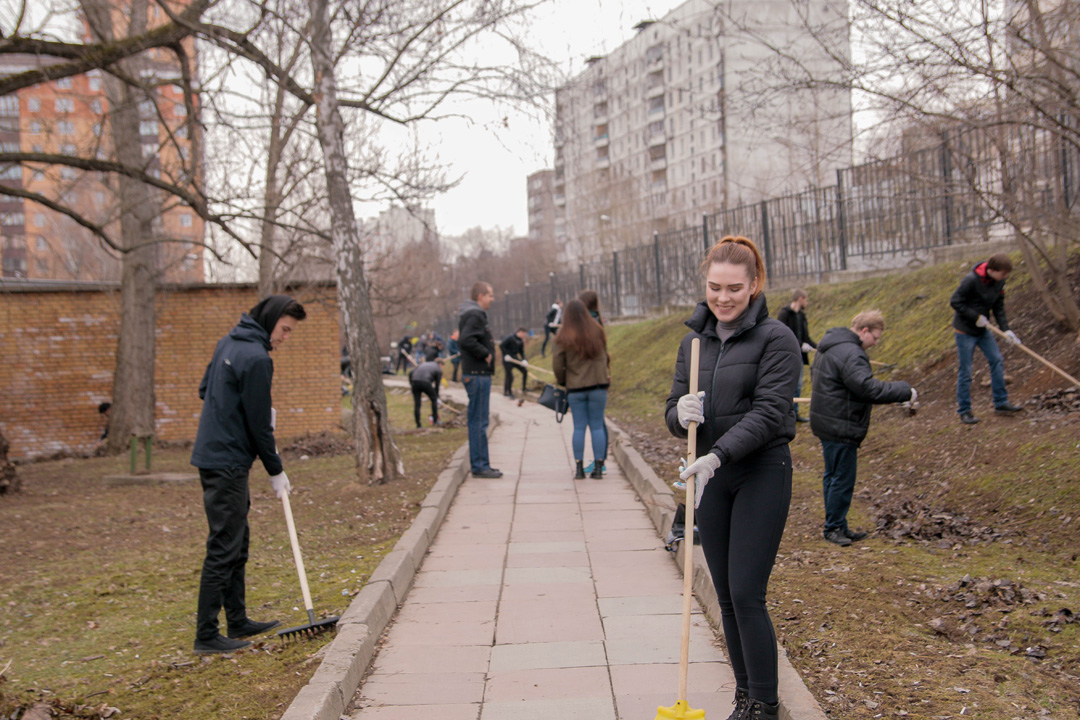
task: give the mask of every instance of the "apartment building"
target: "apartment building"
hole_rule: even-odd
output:
[[[91,159],[114,159],[112,135],[108,128],[109,104],[101,71],[96,71],[37,85],[0,98],[0,141],[4,152],[52,154]],[[0,258],[3,277],[67,280],[119,280],[120,255],[73,218],[32,199],[0,193]],[[172,56],[159,50],[144,54],[143,80],[157,86],[152,96],[140,103],[139,136],[129,140],[139,144],[146,173],[170,183],[188,184],[200,168],[199,158],[192,158],[191,113],[178,83],[181,74]],[[119,238],[120,207],[116,175],[84,171],[63,164],[27,161],[0,164],[0,186],[36,194],[106,229],[111,236]],[[153,197],[160,206],[153,223],[157,267],[163,282],[203,282],[203,221],[192,209],[156,190]],[[42,60],[30,55],[0,55],[0,75],[13,74],[41,66]],[[151,21],[164,22],[164,15],[151,6]]]
[[[527,181],[528,211],[528,236],[530,241],[537,242],[553,242],[555,238],[555,223],[556,211],[554,191],[555,172],[551,170],[542,170],[528,176]]]
[[[704,0],[689,0],[658,21],[644,21],[634,27],[638,34],[606,56],[590,58],[586,69],[556,93],[554,195],[556,206],[555,234],[565,261],[585,260],[647,239],[652,234],[699,223],[703,214],[742,205],[813,184],[831,184],[837,169],[852,163],[851,93],[821,84],[849,53],[847,5],[845,0],[734,0],[721,4]]]

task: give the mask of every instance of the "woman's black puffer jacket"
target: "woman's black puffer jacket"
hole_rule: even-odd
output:
[[[678,399],[688,393],[691,344],[693,337],[701,338],[698,390],[705,392],[705,420],[697,432],[697,456],[712,451],[725,464],[736,462],[754,453],[790,442],[795,437],[796,421],[792,408],[802,362],[800,346],[788,327],[777,320],[770,318],[764,295],[759,295],[750,305],[738,330],[723,343],[716,333],[716,318],[703,300],[685,324],[691,329],[680,344],[672,389],[666,404],[665,420],[671,433],[678,437],[687,437],[687,430],[679,424],[677,410]]]

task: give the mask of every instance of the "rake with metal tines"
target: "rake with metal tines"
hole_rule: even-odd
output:
[[[279,630],[276,635],[286,641],[292,638],[299,639],[303,637],[309,638],[331,630],[336,626],[340,617],[333,617],[320,620],[316,620],[312,602],[291,509],[288,489],[282,495],[282,501],[293,554],[299,577],[303,597],[309,621],[308,624]]]
[[[689,642],[692,601],[693,571],[693,534],[696,491],[695,486],[696,478],[692,473],[686,480],[685,524],[687,540],[682,543],[684,565],[683,570],[684,576],[682,626],[678,697],[674,706],[659,706],[656,720],[699,720],[705,717],[705,710],[690,708],[687,701]],[[697,395],[700,347],[700,338],[693,338],[691,344],[689,380],[689,394]],[[693,463],[696,453],[697,422],[692,422],[687,426],[688,434],[686,468]]]

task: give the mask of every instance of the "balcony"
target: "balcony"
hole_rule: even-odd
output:
[[[566,202],[566,199],[564,194],[559,193],[554,195],[554,202],[556,206],[564,206]]]
[[[603,133],[605,134],[595,136],[594,140],[596,148],[601,148],[609,146],[609,138],[607,133]]]
[[[666,157],[658,157],[660,158],[650,159],[650,169],[654,171],[667,169]]]
[[[650,132],[647,138],[647,145],[649,148],[659,146],[666,144],[666,133],[663,129]]]
[[[606,155],[602,156],[598,156],[596,162],[596,167],[602,169],[610,167],[610,157]]]

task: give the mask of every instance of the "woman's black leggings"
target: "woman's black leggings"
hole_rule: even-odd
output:
[[[791,498],[792,468],[788,445],[757,453],[741,461],[720,467],[707,485],[696,516],[702,547],[718,594],[722,622],[729,658],[738,688],[749,690],[750,698],[776,704],[778,683],[776,636],[765,605],[767,586],[785,526]]]

